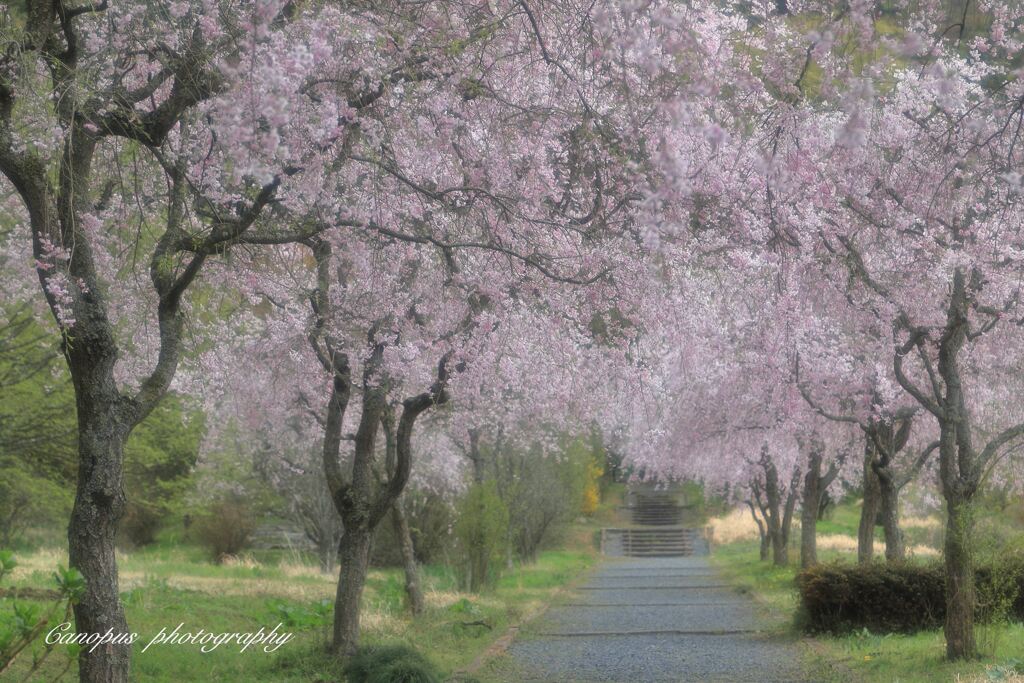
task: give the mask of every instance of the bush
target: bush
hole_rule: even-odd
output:
[[[118,533],[118,539],[121,544],[131,547],[139,547],[151,544],[155,541],[156,535],[163,523],[163,517],[152,508],[129,501],[126,506],[125,513],[119,524]]]
[[[517,556],[525,562],[536,562],[538,552],[546,545],[552,544],[569,523],[582,513],[589,514],[596,511],[599,500],[597,481],[601,474],[589,440],[571,437],[560,437],[558,453],[545,456],[539,444],[534,444],[525,449],[503,448],[494,454],[497,491],[508,509],[509,517],[508,539]]]
[[[910,633],[942,627],[945,616],[945,581],[943,565],[937,563],[927,564],[877,562],[857,565],[821,564],[801,572],[797,577],[801,605],[798,614],[798,624],[802,630],[812,633],[823,632],[837,634],[864,629],[877,633]],[[983,622],[996,616],[994,606],[1003,606],[1004,615],[1024,620],[1024,558],[1005,559],[997,565],[979,567],[976,571],[977,619]]]
[[[454,529],[462,556],[459,568],[461,576],[469,590],[475,591],[492,584],[497,578],[502,557],[507,546],[507,536],[509,521],[508,509],[499,496],[495,482],[491,481],[470,488],[457,505],[457,517]]]
[[[211,505],[206,515],[199,520],[196,531],[200,542],[210,551],[214,561],[219,563],[229,556],[236,555],[246,547],[255,528],[255,521],[252,512],[246,505],[236,502],[222,502]]]
[[[346,679],[351,683],[441,683],[443,677],[433,663],[412,647],[400,645],[365,648],[350,659],[344,668]]]

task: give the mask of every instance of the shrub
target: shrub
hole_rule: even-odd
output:
[[[472,591],[477,591],[496,580],[503,552],[506,548],[509,517],[508,509],[499,496],[495,482],[491,481],[471,488],[457,505],[457,518],[454,529],[462,556],[459,569],[465,584]]]
[[[237,554],[246,547],[255,528],[254,516],[246,505],[236,502],[221,502],[211,505],[206,515],[200,519],[196,526],[199,540],[210,551],[214,561],[220,563],[226,558]]]
[[[121,544],[133,547],[139,547],[151,544],[155,541],[156,535],[162,525],[163,517],[151,507],[129,501],[126,506],[125,513],[119,524],[118,539]]]
[[[945,579],[942,564],[926,564],[876,562],[856,565],[832,564],[817,565],[800,573],[797,578],[801,606],[798,615],[798,625],[806,632],[844,633],[864,629],[877,633],[899,632],[909,633],[941,627],[945,617]],[[976,571],[977,617],[982,622],[993,618],[997,611],[1017,619],[1024,619],[1024,557],[1003,559],[999,564],[979,567]]]
[[[33,675],[54,650],[53,644],[48,642],[38,649],[32,646],[58,621],[54,618],[63,612],[59,621],[70,621],[72,606],[80,600],[85,591],[85,580],[76,568],[64,568],[58,565],[52,576],[57,591],[47,591],[46,600],[55,599],[47,610],[40,605],[12,600],[7,611],[7,600],[3,601],[3,609],[0,613],[0,673],[7,671],[18,657],[31,652],[32,660],[28,673],[22,680],[36,679]],[[10,551],[0,550],[0,580],[4,580],[18,564]],[[65,651],[69,659],[68,664],[77,656],[77,645],[67,647]]]
[[[404,645],[394,645],[377,647],[365,648],[350,659],[344,668],[346,679],[351,683],[441,683],[443,677],[434,664],[414,648]]]

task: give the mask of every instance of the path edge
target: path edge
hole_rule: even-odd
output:
[[[542,616],[557,602],[557,598],[563,594],[576,590],[581,582],[607,561],[604,556],[598,555],[598,561],[565,584],[555,590],[548,601],[544,603],[538,608],[522,616],[519,621],[509,626],[507,630],[493,642],[471,662],[464,668],[453,671],[449,679],[456,681],[465,676],[475,676],[490,660],[503,654],[509,649],[522,627]]]

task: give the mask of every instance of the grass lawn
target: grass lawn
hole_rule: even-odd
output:
[[[135,681],[178,683],[185,681],[340,681],[339,664],[323,654],[330,623],[336,575],[322,575],[313,563],[286,553],[258,553],[252,558],[228,565],[210,564],[199,547],[161,545],[120,556],[122,596],[131,630],[140,636],[133,646],[132,677]],[[494,590],[478,595],[458,592],[452,571],[432,566],[423,568],[428,610],[414,621],[403,608],[404,578],[399,569],[372,569],[364,595],[363,643],[404,643],[416,646],[448,673],[466,667],[514,623],[548,604],[561,587],[589,568],[596,559],[592,538],[601,524],[599,519],[573,525],[568,531],[564,549],[542,552],[535,564],[518,566],[503,576]],[[163,628],[170,630],[184,621],[183,631],[250,632],[284,623],[280,630],[294,632],[294,637],[275,652],[267,654],[256,646],[241,654],[237,644],[224,645],[204,654],[194,645],[154,645],[144,652],[143,648]],[[50,576],[56,563],[67,563],[64,551],[39,550],[18,555],[19,566],[6,585],[52,588]],[[34,680],[53,680],[69,659],[58,646]],[[21,681],[31,663],[31,654],[25,654],[3,680]],[[73,664],[62,680],[75,680],[77,667]],[[0,601],[0,611],[10,613],[9,599]]]
[[[1015,666],[1024,669],[1024,624],[997,626],[977,626],[979,642],[988,655],[980,662],[951,663],[944,660],[945,642],[941,631],[924,632],[913,635],[858,633],[842,637],[819,637],[802,639],[817,676],[823,681],[867,683],[909,683],[1005,681],[1022,682],[1024,677],[1014,673]],[[798,534],[794,534],[790,551],[791,567],[779,568],[758,559],[758,543],[754,540],[739,540],[715,546],[711,559],[736,586],[755,597],[765,610],[792,629],[798,600],[794,579],[799,561]],[[836,509],[831,519],[819,525],[819,535],[852,536],[854,550],[859,511],[855,505],[843,505]],[[921,519],[918,525],[907,527],[908,544],[930,544],[935,542],[935,525]],[[855,551],[827,548],[818,552],[821,561],[856,561]],[[879,537],[876,553],[885,550]],[[846,544],[834,543],[839,548]]]

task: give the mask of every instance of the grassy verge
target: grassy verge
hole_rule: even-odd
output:
[[[157,547],[121,556],[123,600],[131,630],[140,635],[133,647],[132,680],[149,682],[210,681],[340,681],[340,665],[323,654],[329,628],[336,576],[323,574],[297,556],[270,555],[226,565],[211,564],[197,547]],[[535,564],[518,566],[506,573],[491,592],[475,595],[459,592],[451,570],[436,565],[424,568],[428,610],[415,620],[404,610],[404,581],[400,569],[372,569],[364,594],[363,643],[409,643],[427,654],[448,673],[468,665],[514,622],[546,605],[559,588],[587,569],[596,560],[592,540],[598,521],[574,524],[565,538],[567,549],[542,552]],[[154,645],[144,651],[146,644],[164,628],[171,630],[183,621],[182,631],[204,630],[215,633],[251,632],[283,623],[281,630],[294,633],[294,638],[271,654],[254,647],[241,654],[237,644],[223,645],[206,654],[194,645]],[[51,587],[52,566],[67,559],[61,550],[41,550],[21,555],[11,583],[17,586]],[[63,651],[55,651],[34,680],[52,680],[68,660]],[[30,653],[19,660],[9,680],[20,681],[31,663]],[[77,671],[73,665],[63,680],[74,680]]]
[[[941,631],[930,631],[912,635],[857,633],[842,637],[803,638],[818,680],[869,683],[930,683],[941,681],[969,683],[975,681],[1024,681],[1013,669],[1024,665],[1024,625],[978,626],[979,641],[988,654],[982,661],[953,663],[944,660],[945,642]],[[799,559],[797,547],[791,548],[791,566],[779,568],[758,559],[758,543],[753,540],[742,540],[714,547],[712,560],[732,583],[751,595],[769,612],[791,628],[798,601],[794,580]],[[826,533],[846,535],[851,534],[851,523],[856,517],[855,506],[842,506],[825,528]],[[852,561],[856,557],[840,550],[819,551],[821,561]],[[927,531],[920,531],[922,541]],[[855,539],[856,526],[852,524]]]

